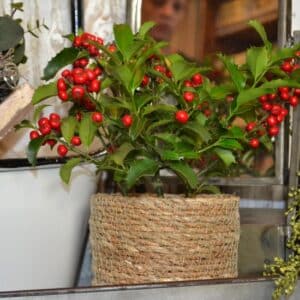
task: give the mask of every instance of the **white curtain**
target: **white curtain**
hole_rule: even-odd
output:
[[[16,17],[22,18],[24,29],[29,22],[34,28],[36,20],[43,22],[49,27],[49,30],[42,29],[38,39],[26,33],[26,54],[28,58],[27,63],[19,67],[22,78],[35,88],[42,83],[41,78],[44,68],[49,60],[60,50],[66,45],[67,41],[61,36],[71,32],[71,4],[69,0],[53,0],[49,1],[31,0],[23,0],[24,12],[17,12]],[[85,30],[103,37],[107,41],[112,40],[112,27],[113,23],[121,23],[125,22],[126,0],[83,0],[85,26]],[[25,157],[25,149],[28,142],[28,131],[23,130],[17,133],[12,132],[5,137],[0,143],[0,159],[20,157]],[[11,0],[0,0],[0,15],[10,12],[10,4]],[[40,156],[56,155],[52,151],[50,154],[47,146],[40,154]]]

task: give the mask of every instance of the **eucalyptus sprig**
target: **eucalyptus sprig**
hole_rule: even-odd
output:
[[[283,258],[275,257],[273,264],[265,265],[265,269],[264,276],[269,276],[276,277],[275,282],[276,287],[273,293],[273,299],[280,299],[281,296],[287,296],[291,295],[294,291],[296,287],[300,273],[300,184],[297,188],[291,188],[288,194],[289,200],[290,198],[290,203],[286,214],[289,218],[290,236],[286,243],[286,247],[292,252],[285,261]],[[300,171],[297,175],[300,176]]]

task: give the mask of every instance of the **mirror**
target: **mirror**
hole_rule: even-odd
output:
[[[170,38],[171,44],[169,51],[174,49],[187,57],[200,63],[204,63],[206,59],[211,59],[213,52],[220,51],[234,55],[238,61],[242,61],[244,55],[243,50],[251,43],[257,43],[256,37],[251,35],[245,25],[246,21],[251,18],[258,18],[265,24],[272,41],[276,43],[278,15],[278,1],[274,0],[270,1],[257,0],[246,1],[180,0],[173,0],[171,10],[180,12],[179,23],[173,21],[176,26],[176,31],[172,31],[169,24],[163,24],[160,28],[166,32],[164,38]],[[144,5],[148,2],[162,7],[167,0],[137,0],[127,1],[113,0],[100,2],[95,0],[73,1],[64,1],[54,0],[37,4],[36,1],[26,0],[24,4],[25,12],[28,20],[34,17],[45,17],[45,22],[49,22],[50,33],[42,33],[39,40],[30,39],[29,45],[36,49],[35,55],[29,56],[28,65],[22,66],[27,79],[32,80],[36,85],[46,63],[63,45],[61,35],[71,32],[71,16],[74,12],[81,13],[79,3],[82,9],[82,23],[87,31],[103,33],[104,38],[111,38],[110,31],[113,22],[124,22],[126,18],[125,11],[127,10],[127,20],[135,30],[145,19],[151,20]],[[282,208],[282,191],[284,164],[282,153],[284,146],[283,136],[279,141],[276,150],[276,163],[273,176],[261,178],[216,179],[219,184],[245,186],[262,184],[265,194],[276,194],[278,202],[275,204]],[[2,211],[1,219],[12,219],[16,224],[22,214],[28,217],[34,212],[40,221],[47,220],[49,226],[56,227],[56,222],[46,213],[41,215],[37,213],[35,204],[21,203],[17,201],[15,205],[8,208],[13,213],[18,210],[18,217],[10,217]],[[17,177],[11,169],[3,166],[11,157],[1,156],[1,174],[7,181],[1,179],[3,196],[0,201],[5,197],[12,201],[10,192],[3,188],[13,181],[17,181],[18,185],[15,189],[19,189],[23,194],[27,194],[28,184],[23,190],[19,184],[23,181],[27,183],[24,178]],[[83,244],[86,240],[87,217],[81,221],[84,226],[73,225],[75,234],[80,233],[80,240],[76,240],[77,245]],[[2,235],[12,237],[5,246],[8,254],[15,238],[16,230],[21,230],[15,225],[11,225],[9,235],[6,230]],[[17,149],[16,154],[21,153],[22,143],[13,140],[9,146],[1,141],[1,147],[5,147],[5,153],[11,153],[11,145]],[[58,179],[54,164],[50,169],[52,173],[45,174],[44,180],[41,186],[53,176]],[[259,210],[259,220],[264,230],[266,222],[264,210]],[[67,261],[70,255],[59,245],[57,249],[53,247],[52,252],[65,252],[63,259]],[[57,180],[49,186],[48,193],[53,195],[59,184]],[[42,241],[34,240],[27,250],[31,252],[32,245],[40,243],[50,247],[49,241]],[[0,2],[0,12],[8,8],[10,0]],[[55,203],[51,205],[58,206],[60,214],[65,213],[64,217],[69,213],[61,208],[62,202]],[[258,219],[252,220],[253,214],[249,215],[245,212],[249,225],[254,224]],[[278,218],[276,222],[280,224],[284,222],[281,215],[276,210],[274,218]],[[75,254],[80,260],[83,248],[79,246],[78,250]],[[11,284],[9,290],[16,290],[25,289]],[[160,15],[157,7],[154,14],[155,19]],[[78,274],[75,263],[73,262],[73,273]],[[78,195],[82,195],[81,189],[72,192]],[[6,271],[2,278],[8,277],[8,273],[13,271]],[[57,285],[52,287],[62,288],[67,286]],[[250,201],[244,205],[251,205],[255,202]],[[256,194],[252,191],[251,197],[255,198]],[[283,237],[275,234],[274,239]],[[46,254],[43,259],[51,260]],[[33,194],[38,192],[32,186]],[[39,206],[45,200],[41,197]],[[25,174],[25,178],[29,176],[31,172]],[[8,291],[4,286],[1,291]],[[61,227],[57,227],[57,231],[61,231]],[[32,176],[37,176],[36,170]],[[22,262],[16,269],[21,268]],[[88,180],[82,184],[87,185]],[[1,250],[5,248],[2,243]],[[30,269],[30,264],[25,267]],[[69,203],[70,207],[75,203]],[[84,205],[78,202],[78,206]],[[94,187],[90,186],[91,192]],[[258,244],[257,236],[254,235]],[[163,20],[168,18],[162,16]],[[36,227],[37,231],[42,229]],[[68,203],[64,208],[68,208]],[[59,264],[58,269],[62,268]],[[80,26],[80,22],[76,25]]]

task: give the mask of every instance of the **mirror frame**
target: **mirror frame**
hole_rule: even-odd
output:
[[[271,185],[283,187],[287,181],[288,161],[283,154],[288,152],[289,149],[287,145],[288,143],[287,138],[284,134],[282,129],[282,133],[276,143],[275,160],[275,177],[245,178],[217,178],[213,183],[215,184],[237,186],[244,186]],[[49,296],[53,298],[53,295],[59,295],[79,293],[90,293],[96,291],[123,290],[129,289],[132,287],[115,286],[117,287],[83,287],[51,289],[46,289],[22,291],[8,291],[0,292],[0,298],[6,298],[25,297],[29,299],[38,296],[42,298]],[[278,29],[278,43],[280,47],[286,44],[290,33],[291,4],[291,0],[279,0]],[[141,10],[142,0],[127,0],[126,9],[126,21],[132,28],[135,33],[137,31],[141,23]],[[132,288],[150,288],[154,285],[149,284],[135,287]],[[224,280],[221,282],[241,282],[241,278],[236,280]],[[251,279],[253,280],[262,281],[268,281],[264,278]],[[174,283],[169,286],[183,286],[179,283]],[[170,284],[161,284],[161,287],[166,287]],[[210,281],[213,283],[219,282],[215,280]],[[200,284],[202,283],[196,282],[193,284]],[[80,27],[81,25],[79,21],[78,26]],[[85,17],[82,12],[82,17]],[[77,13],[81,11],[78,9]],[[75,17],[77,15],[73,12]],[[203,281],[202,282],[207,283],[207,281]],[[298,137],[298,143],[300,140]],[[286,127],[285,134],[287,131]],[[76,24],[74,28],[76,29]]]

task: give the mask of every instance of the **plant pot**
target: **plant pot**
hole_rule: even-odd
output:
[[[232,278],[237,276],[238,245],[240,232],[239,215],[239,198],[231,195],[200,195],[194,198],[185,198],[178,195],[167,195],[163,198],[143,194],[127,197],[116,194],[96,194],[91,201],[90,234],[92,253],[92,265],[94,276],[93,285],[104,285],[127,284],[221,278]]]
[[[1,240],[0,273],[0,291],[67,287],[74,286],[85,240],[89,214],[89,200],[91,195],[96,192],[97,180],[89,165],[77,169],[69,186],[64,185],[58,175],[60,164],[41,166],[35,168],[28,168],[17,167],[1,168],[0,173],[1,188],[0,231]]]

